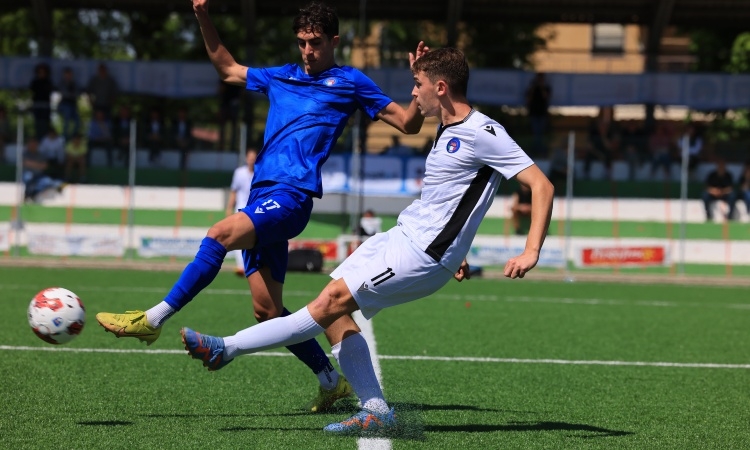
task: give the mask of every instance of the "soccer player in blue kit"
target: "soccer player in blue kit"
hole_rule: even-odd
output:
[[[261,322],[291,313],[282,305],[282,291],[288,259],[288,240],[298,235],[309,221],[314,197],[322,197],[321,168],[349,119],[359,108],[372,118],[382,120],[403,133],[414,134],[420,130],[424,119],[413,100],[406,110],[386,96],[375,83],[357,69],[335,64],[334,50],[339,43],[338,19],[333,9],[323,3],[312,3],[301,10],[292,23],[303,63],[270,68],[249,68],[238,64],[222,43],[208,13],[208,0],[193,0],[193,9],[198,20],[208,54],[222,81],[267,95],[270,102],[263,146],[257,157],[251,193],[245,208],[213,225],[208,231],[193,261],[188,265],[164,300],[146,311],[132,311],[122,314],[100,313],[95,317],[104,328],[119,337],[135,337],[149,345],[157,339],[166,320],[186,305],[217,276],[228,250],[242,249],[256,319]],[[330,408],[336,400],[352,395],[352,389],[346,379],[336,371],[317,341],[311,339],[286,347],[317,375],[320,385],[317,395],[307,407],[313,412],[321,412]],[[414,54],[409,54],[410,64],[429,50],[421,41]]]

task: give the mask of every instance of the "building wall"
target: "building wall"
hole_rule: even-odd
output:
[[[586,24],[550,24],[540,27],[537,31],[538,36],[547,38],[547,48],[539,51],[532,57],[532,61],[537,71],[548,72],[603,73],[641,73],[644,69],[644,56],[641,51],[642,32],[640,27],[636,25],[626,25],[624,29],[624,51],[620,54],[592,54],[592,25]]]

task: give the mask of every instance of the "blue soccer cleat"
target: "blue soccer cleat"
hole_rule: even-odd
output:
[[[224,360],[223,355],[225,346],[222,338],[200,334],[188,328],[182,328],[180,332],[182,336],[182,341],[191,357],[203,361],[203,365],[210,371],[215,371],[220,369],[232,361],[234,359]]]
[[[358,413],[341,422],[330,424],[324,427],[324,431],[332,434],[345,435],[383,435],[394,432],[397,426],[394,409],[392,407],[389,412],[385,414],[378,414],[364,409]]]

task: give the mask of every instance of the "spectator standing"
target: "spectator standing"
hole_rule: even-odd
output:
[[[548,178],[555,188],[555,195],[561,196],[566,192],[568,171],[568,152],[562,141],[554,145],[549,157],[550,164]]]
[[[182,171],[186,170],[189,153],[192,149],[194,141],[192,135],[192,129],[193,125],[187,114],[187,109],[184,107],[179,107],[176,118],[172,121],[171,128],[171,136],[174,146],[180,153],[180,158],[179,167]]]
[[[12,142],[13,130],[12,132],[10,121],[8,117],[6,108],[0,104],[0,163],[4,162],[5,158],[5,148],[8,144]]]
[[[634,120],[627,120],[624,124],[621,130],[620,137],[621,146],[623,150],[624,157],[628,165],[628,177],[631,181],[635,179],[637,170],[642,166],[644,162],[648,160],[647,141],[643,128],[639,126],[638,122]]]
[[[423,144],[422,148],[421,149],[421,155],[425,156],[426,157],[431,152],[433,147],[435,143],[435,137],[428,137]]]
[[[144,142],[149,151],[149,162],[152,164],[158,163],[160,159],[162,151],[166,143],[167,131],[160,110],[157,108],[151,108],[148,118],[143,129],[144,138]]]
[[[45,63],[40,63],[35,68],[35,75],[29,86],[32,97],[32,104],[31,108],[34,119],[35,136],[37,141],[42,139],[47,133],[50,127],[51,119],[51,94],[55,89],[50,77],[50,67]]]
[[[105,150],[108,168],[113,166],[113,141],[111,125],[103,110],[96,110],[89,126],[87,138],[88,138],[88,150],[86,153],[87,165],[89,165],[93,148],[101,148]]]
[[[741,176],[740,176],[738,185],[739,191],[739,199],[743,200],[746,208],[746,213],[750,218],[750,160],[745,162],[743,167]]]
[[[527,89],[525,94],[527,111],[530,122],[533,138],[532,151],[539,156],[547,153],[545,141],[547,132],[549,125],[549,108],[552,92],[552,90],[547,81],[544,73],[540,72],[535,75]]]
[[[226,216],[229,217],[246,206],[250,195],[251,185],[254,174],[254,167],[257,156],[257,150],[250,148],[246,152],[246,163],[235,169],[230,186],[230,191],[228,201],[226,207]],[[236,263],[235,274],[246,279],[245,267],[242,250],[233,250]]]
[[[73,178],[73,171],[78,170],[78,176],[77,181],[83,183],[87,181],[87,159],[88,147],[81,134],[74,134],[66,145],[65,150],[65,180],[68,182],[72,182]]]
[[[124,161],[124,165],[127,169],[129,166],[130,150],[130,144],[131,122],[132,118],[130,108],[126,106],[121,106],[118,111],[118,113],[112,124],[112,133],[113,145],[117,152],[117,156],[118,160]]]
[[[62,176],[62,170],[65,154],[65,140],[52,125],[49,130],[47,135],[43,138],[39,144],[39,151],[45,158],[48,164],[47,173],[52,176],[57,177]]]
[[[649,138],[649,144],[652,160],[652,177],[655,176],[659,168],[663,169],[664,176],[665,180],[670,178],[674,141],[671,127],[666,122],[658,122],[654,131]]]
[[[707,176],[705,183],[706,187],[702,197],[705,209],[707,221],[713,221],[713,216],[712,207],[714,201],[720,200],[726,202],[728,209],[726,216],[726,220],[732,220],[734,216],[736,197],[734,190],[734,183],[732,174],[726,170],[726,162],[722,159],[718,159],[716,165],[716,169]]]
[[[27,141],[26,147],[22,157],[22,178],[25,188],[24,195],[26,201],[34,201],[37,195],[49,189],[56,188],[60,193],[66,185],[61,180],[55,179],[49,176],[46,172],[48,165],[46,158],[39,151],[39,143],[37,139],[33,137]]]
[[[688,124],[684,134],[678,143],[678,147],[680,150],[680,155],[682,155],[682,140],[687,138],[688,142],[688,169],[691,173],[695,169],[702,160],[704,156],[703,153],[704,143],[702,127],[698,124],[692,122]]]
[[[103,111],[106,119],[111,119],[112,109],[116,101],[119,94],[119,87],[117,82],[109,73],[107,66],[102,62],[98,67],[97,74],[92,77],[89,81],[86,91],[90,99],[94,111]]]
[[[62,118],[62,135],[66,140],[70,139],[72,135],[80,133],[81,122],[78,107],[78,99],[81,93],[74,76],[72,69],[68,67],[63,69],[62,80],[59,90],[61,97],[58,107],[58,111]]]
[[[519,183],[519,186],[512,196],[511,205],[511,221],[516,235],[521,235],[526,234],[521,226],[521,218],[531,218],[531,209],[532,193],[529,187]]]
[[[617,151],[618,146],[616,125],[614,121],[614,111],[612,106],[604,106],[599,109],[597,117],[590,122],[588,133],[588,146],[584,162],[584,177],[590,178],[591,163],[595,160],[599,160],[603,163],[607,178],[611,178],[611,171],[612,161]]]
[[[406,145],[402,144],[398,135],[392,135],[392,142],[390,146],[386,148],[385,154],[392,156],[413,156],[415,153],[415,149]]]
[[[237,132],[240,108],[243,91],[242,87],[236,85],[220,82],[219,85],[219,112],[218,116],[219,134],[219,150],[223,151],[234,148]],[[230,127],[230,138],[228,144],[226,141],[226,126],[228,123]]]

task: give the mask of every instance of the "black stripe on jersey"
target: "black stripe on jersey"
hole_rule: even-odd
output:
[[[444,228],[427,248],[425,252],[437,262],[441,260],[444,254],[456,238],[458,234],[468,219],[471,212],[475,208],[488,184],[491,177],[495,170],[490,167],[485,165],[480,169],[461,199],[456,209]]]

